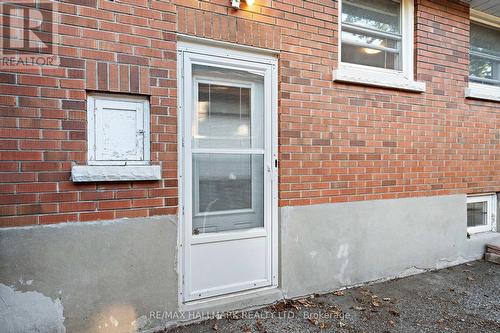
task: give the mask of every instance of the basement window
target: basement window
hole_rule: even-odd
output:
[[[334,73],[334,80],[348,82],[420,92],[425,90],[425,83],[413,81],[413,28],[414,5],[413,0],[381,0],[377,1],[365,0],[341,0],[339,5],[341,14],[340,27],[340,37],[339,67]]]
[[[493,231],[495,227],[497,201],[497,197],[495,194],[489,195],[471,196],[467,198],[467,230],[469,234],[477,233],[482,232]]]
[[[153,180],[160,179],[160,166],[150,166],[150,147],[149,102],[146,98],[120,95],[92,95],[88,97],[87,112],[88,161],[86,166],[73,166],[72,171],[72,181],[112,181],[135,180]]]
[[[490,100],[500,101],[500,19],[494,16],[471,10],[470,37],[470,50],[469,55],[470,59],[469,76],[469,85],[465,92],[466,97]]]

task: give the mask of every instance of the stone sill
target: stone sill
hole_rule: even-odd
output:
[[[403,73],[400,72],[382,69],[371,68],[364,66],[345,66],[345,65],[333,72],[333,81],[352,83],[385,88],[390,88],[407,91],[416,92],[425,92],[426,87],[425,83],[411,80],[405,77]]]
[[[159,165],[137,166],[104,166],[82,165],[77,165],[72,167],[71,174],[71,180],[74,182],[101,182],[124,181],[134,181],[157,180],[161,180],[161,168]]]
[[[500,102],[500,87],[485,85],[486,84],[469,83],[469,87],[465,89],[465,97]]]

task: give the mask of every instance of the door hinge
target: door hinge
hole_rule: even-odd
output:
[[[186,214],[185,213],[185,210],[183,205],[182,210],[182,215]]]
[[[185,144],[184,137],[182,137],[181,142],[182,147],[184,147]]]

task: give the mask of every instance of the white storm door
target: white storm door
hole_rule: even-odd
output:
[[[212,55],[183,52],[183,99],[184,103],[183,152],[183,253],[182,298],[184,302],[273,285],[276,275],[274,271],[272,226],[273,210],[273,189],[274,159],[272,147],[273,81],[273,65],[262,63],[219,57]]]

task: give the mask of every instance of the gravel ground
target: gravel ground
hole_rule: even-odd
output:
[[[310,332],[493,332],[500,332],[500,266],[482,261],[477,261],[467,264],[390,281],[328,294],[318,295],[292,301],[287,301],[259,310],[230,315],[229,318],[215,319],[172,329],[167,332],[245,332],[285,332],[289,333]]]

